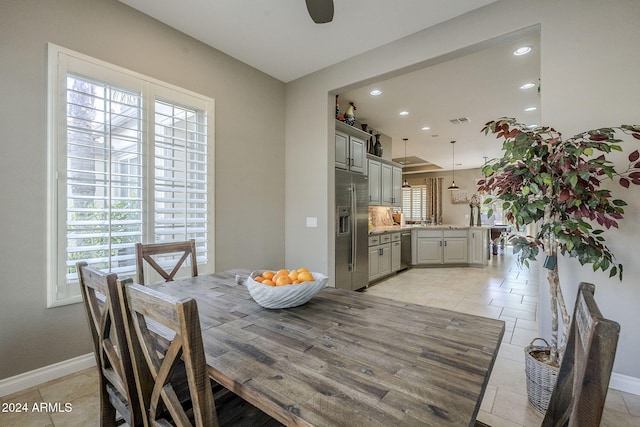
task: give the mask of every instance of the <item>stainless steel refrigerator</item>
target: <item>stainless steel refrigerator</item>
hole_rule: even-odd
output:
[[[336,220],[335,257],[335,281],[337,289],[358,290],[368,285],[369,268],[368,263],[368,181],[366,175],[336,169],[335,174],[336,187],[335,192]]]

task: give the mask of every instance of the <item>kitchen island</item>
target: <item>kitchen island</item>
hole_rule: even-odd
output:
[[[384,241],[392,242],[394,237],[400,233],[410,230],[411,234],[411,249],[410,266],[419,267],[460,266],[484,266],[488,263],[490,241],[489,234],[492,226],[476,226],[444,225],[417,225],[378,227],[369,231],[370,240],[379,245]],[[377,262],[376,256],[385,258],[384,249],[376,248],[377,252],[370,249],[370,268],[373,260],[374,270],[381,262]],[[374,272],[372,281],[385,276],[384,272],[392,273],[394,269],[390,271]],[[402,254],[403,259],[407,254]],[[386,235],[392,236],[386,239]]]

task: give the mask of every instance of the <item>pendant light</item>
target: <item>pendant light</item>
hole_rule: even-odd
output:
[[[456,140],[452,141],[451,140],[453,157],[453,162],[452,167],[453,165],[452,172],[452,183],[448,188],[448,190],[458,190],[459,188],[455,183],[455,144]]]
[[[403,140],[405,144],[405,153],[403,167],[403,169],[405,164],[406,166],[407,162],[406,149],[408,138],[403,138]],[[405,178],[402,185],[402,188],[409,188],[411,187],[408,182],[406,178]]]

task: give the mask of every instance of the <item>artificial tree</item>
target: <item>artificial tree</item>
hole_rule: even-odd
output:
[[[617,276],[622,280],[623,266],[615,261],[614,255],[605,243],[604,228],[618,227],[618,221],[623,219],[625,201],[613,198],[611,191],[601,185],[606,180],[614,181],[624,188],[640,184],[640,154],[637,149],[629,154],[626,170],[620,171],[606,156],[614,151],[623,151],[617,134],[627,134],[640,141],[640,126],[623,125],[618,127],[590,130],[563,140],[561,133],[550,127],[530,128],[510,118],[502,118],[486,124],[482,131],[503,139],[503,156],[487,163],[483,168],[484,179],[479,182],[479,190],[490,194],[485,203],[493,203],[497,197],[502,203],[504,217],[519,230],[530,224],[539,225],[535,235],[514,234],[510,240],[519,262],[529,267],[529,261],[536,261],[540,249],[546,256],[543,264],[547,269],[551,301],[551,349],[548,362],[556,367],[566,339],[570,317],[567,311],[559,282],[557,254],[575,258],[583,265],[591,264],[594,271],[609,271],[609,277]],[[558,345],[558,312],[563,318],[563,338]],[[489,208],[488,217],[494,213]]]

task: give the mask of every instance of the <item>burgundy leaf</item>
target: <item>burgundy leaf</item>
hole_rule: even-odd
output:
[[[640,140],[640,133],[632,133],[632,136],[635,138]]]
[[[636,168],[640,168],[640,162],[636,162],[638,163],[635,163],[633,167]]]
[[[592,141],[604,141],[608,139],[609,138],[605,135],[601,134],[593,134],[595,135],[591,135],[589,139]]]
[[[640,185],[640,179],[638,178],[635,179],[633,179],[632,182],[634,185]]]
[[[635,179],[640,178],[640,172],[631,172],[629,175],[630,178]]]
[[[624,178],[620,178],[619,182],[621,186],[626,187],[624,188],[629,188],[630,184],[630,181],[628,179]]]
[[[628,156],[630,162],[635,162],[640,158],[640,154],[638,150],[636,150],[629,154],[629,158]]]
[[[565,202],[570,199],[570,192],[566,189],[562,189],[559,195],[559,201],[564,202]]]

